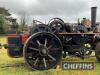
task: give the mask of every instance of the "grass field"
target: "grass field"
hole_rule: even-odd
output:
[[[99,63],[95,63],[95,67],[96,66],[94,70],[61,70],[61,68],[52,69],[44,71],[34,71],[30,69],[32,68],[28,67],[23,58],[12,58],[8,57],[6,49],[2,48],[4,49],[0,49],[0,75],[100,75],[100,64]],[[83,59],[72,57],[74,58],[67,57],[66,59],[62,59],[62,60],[71,61],[91,61],[96,62],[96,61],[95,57],[91,58],[86,58],[85,60],[81,60]],[[1,40],[6,40],[6,38],[2,37],[0,39]],[[1,42],[5,43],[3,41]],[[6,44],[6,41],[5,42]]]

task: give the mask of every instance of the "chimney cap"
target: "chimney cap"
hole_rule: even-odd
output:
[[[94,7],[90,7],[93,8],[98,8],[96,6]]]

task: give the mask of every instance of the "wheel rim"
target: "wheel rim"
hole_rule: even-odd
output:
[[[100,62],[100,51],[95,51],[95,55],[98,61]]]
[[[48,22],[48,26],[52,21],[57,20],[61,21],[63,23],[65,22],[60,18],[53,18]]]
[[[44,24],[39,24],[35,26],[34,26],[30,32],[31,35],[38,32],[45,32],[43,31],[47,32],[51,32],[51,29],[49,28],[50,27]]]
[[[100,51],[97,51],[96,53],[96,57],[100,63]]]
[[[31,36],[27,41],[25,46],[24,47],[24,57],[29,66],[31,66],[32,69],[41,70],[45,70],[55,67],[60,60],[61,60],[62,52],[62,46],[59,39],[54,35],[50,33],[42,32],[41,33],[37,33]]]
[[[99,41],[96,45],[95,51],[95,55],[98,61],[100,62],[100,43]]]
[[[48,24],[50,27],[53,33],[62,32],[63,32],[64,29],[65,31],[64,26],[64,21],[62,19],[58,18],[54,18],[50,20]]]
[[[62,32],[63,32],[64,28],[63,26],[65,25],[61,22],[56,20],[54,20],[54,21],[50,23],[50,27],[53,33]]]

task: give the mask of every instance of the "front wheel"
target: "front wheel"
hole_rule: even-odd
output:
[[[37,33],[36,33],[29,37],[29,38],[24,46],[24,50],[23,51],[24,57],[27,63],[32,69],[41,70],[45,70],[53,68],[60,62],[62,55],[62,45],[58,37],[51,33],[47,32],[39,32]]]

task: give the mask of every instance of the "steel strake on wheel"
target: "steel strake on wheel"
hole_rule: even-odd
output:
[[[24,46],[23,51],[24,58],[29,66],[33,69],[40,70],[46,70],[54,67],[58,64],[61,59],[62,55],[62,45],[58,37],[55,35],[51,33],[47,32],[40,32],[36,33],[29,37],[29,38]]]

